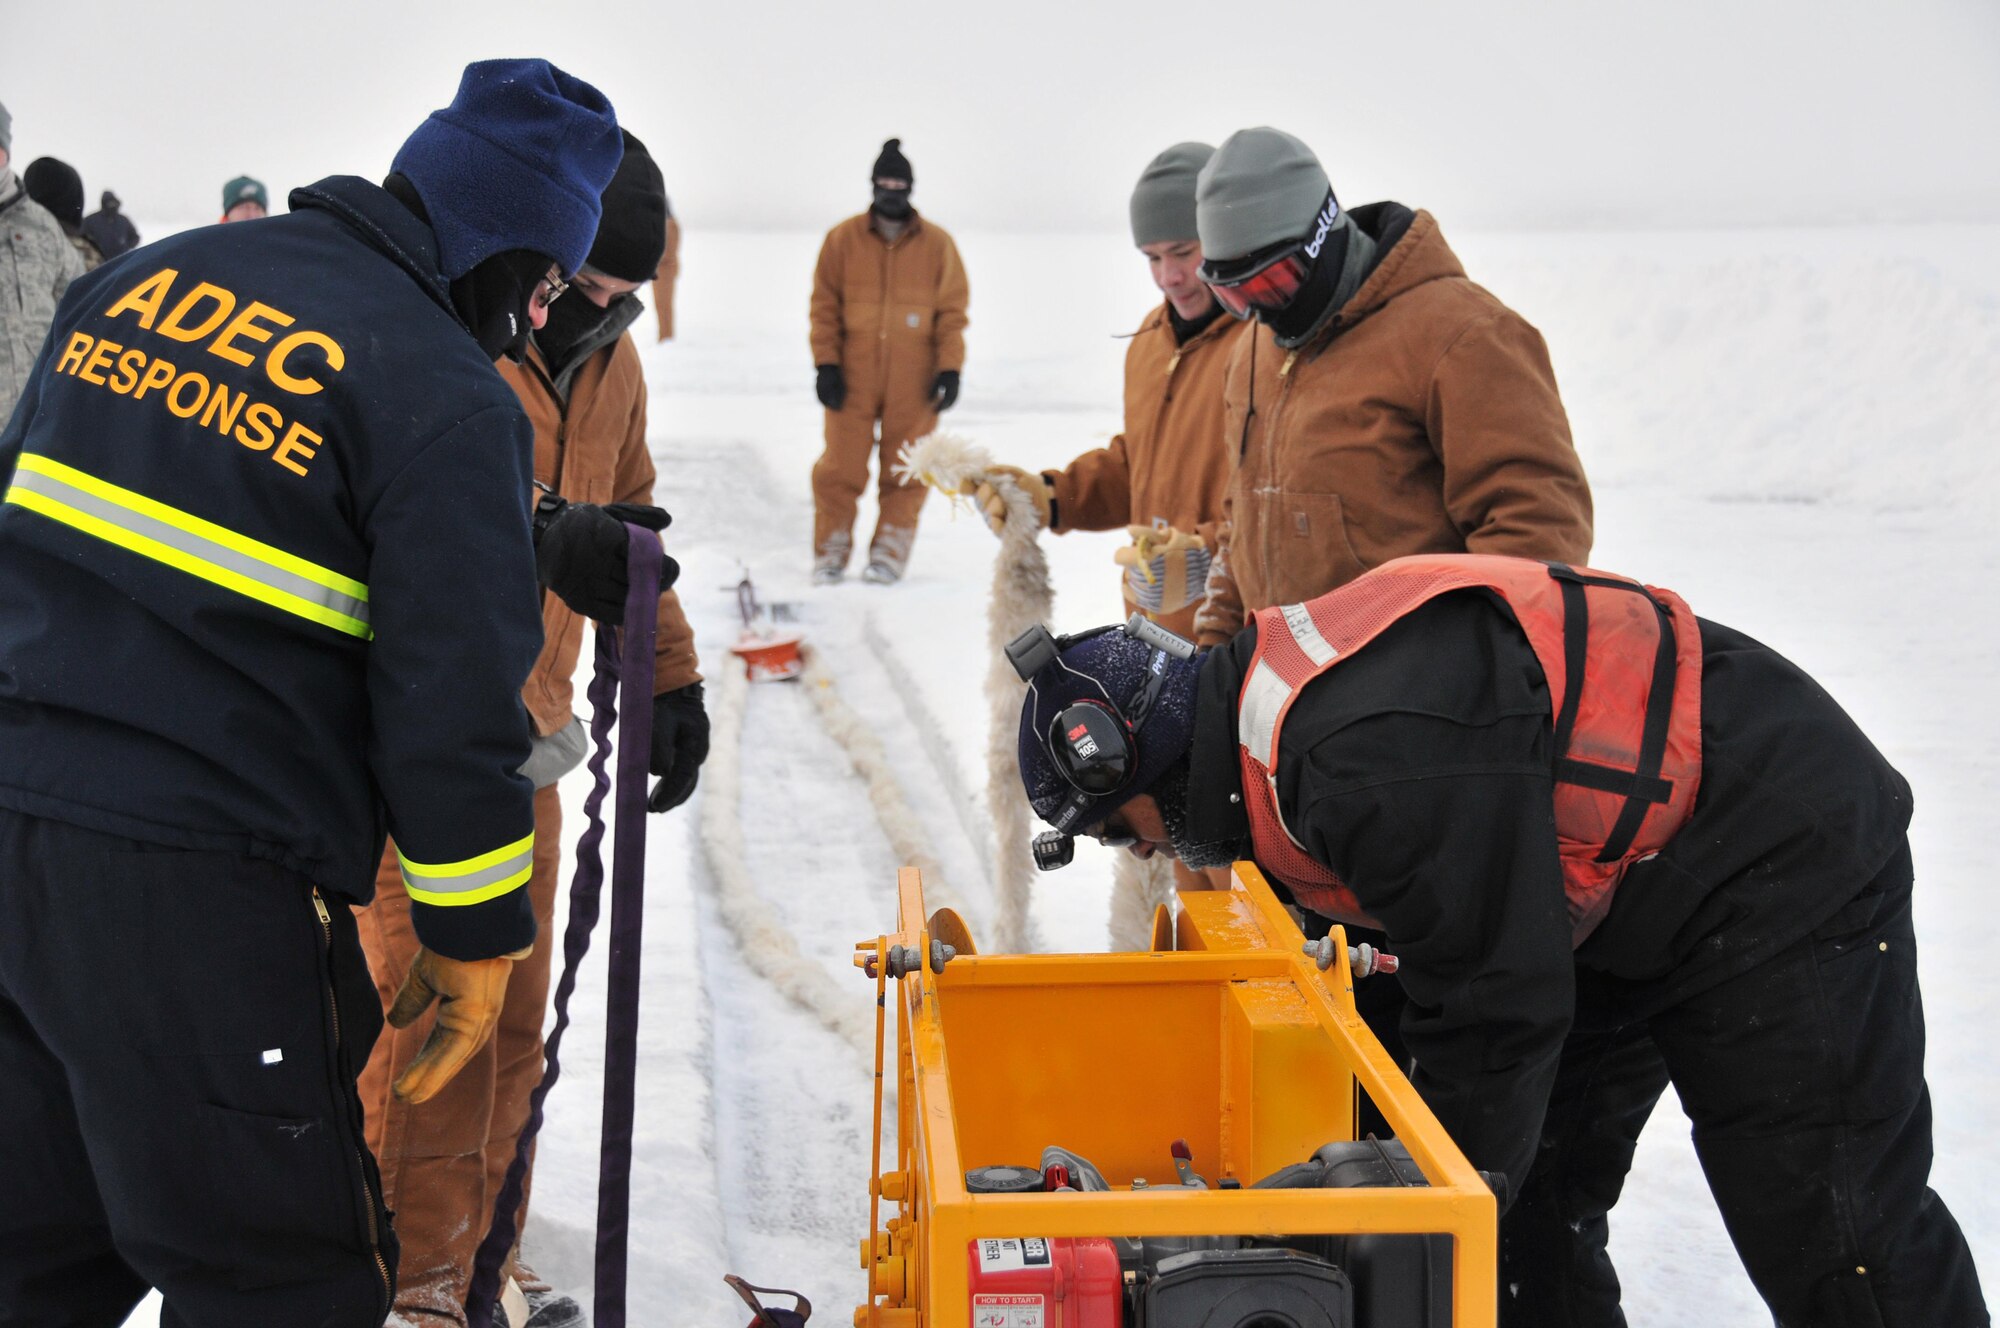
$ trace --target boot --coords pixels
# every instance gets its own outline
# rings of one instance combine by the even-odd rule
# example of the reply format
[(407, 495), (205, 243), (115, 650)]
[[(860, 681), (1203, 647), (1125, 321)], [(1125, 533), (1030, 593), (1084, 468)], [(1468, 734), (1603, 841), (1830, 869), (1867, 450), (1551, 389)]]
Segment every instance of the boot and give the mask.
[(836, 532), (829, 535), (821, 545), (816, 555), (812, 570), (812, 583), (816, 586), (827, 586), (839, 584), (842, 580), (852, 547), (852, 536), (845, 532)]
[(905, 573), (915, 533), (914, 528), (896, 527), (881, 527), (871, 543), (870, 560), (863, 573), (863, 580), (871, 584), (887, 586), (900, 581)]

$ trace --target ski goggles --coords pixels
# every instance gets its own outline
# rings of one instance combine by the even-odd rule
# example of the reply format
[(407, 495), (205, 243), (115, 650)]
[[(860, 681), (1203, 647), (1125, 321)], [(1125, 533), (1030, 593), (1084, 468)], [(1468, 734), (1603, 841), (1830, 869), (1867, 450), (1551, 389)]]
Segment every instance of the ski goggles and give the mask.
[(1305, 240), (1292, 240), (1242, 259), (1204, 262), (1197, 273), (1226, 311), (1238, 318), (1248, 318), (1259, 312), (1275, 313), (1288, 306), (1304, 287), (1311, 269), (1304, 252)]

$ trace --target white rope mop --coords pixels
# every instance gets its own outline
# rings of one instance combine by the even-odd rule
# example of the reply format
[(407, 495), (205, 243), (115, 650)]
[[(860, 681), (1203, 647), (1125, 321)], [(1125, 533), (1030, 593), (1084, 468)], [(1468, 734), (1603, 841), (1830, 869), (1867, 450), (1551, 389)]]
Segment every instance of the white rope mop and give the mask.
[(1145, 951), (1150, 949), (1155, 909), (1164, 903), (1171, 913), (1177, 902), (1177, 885), (1171, 859), (1159, 853), (1143, 861), (1120, 849), (1116, 856), (1108, 929), (1109, 946), (1113, 951)]
[(838, 983), (825, 967), (801, 953), (794, 937), (756, 889), (745, 864), (745, 839), (740, 814), (742, 725), (749, 684), (744, 670), (733, 665), (722, 670), (721, 686), (711, 716), (711, 756), (704, 766), (699, 834), (722, 921), (735, 938), (748, 965), (798, 1006), (865, 1056), (875, 1052), (874, 1012), (866, 1001), (857, 999), (854, 983)]
[(800, 646), (805, 666), (800, 679), (820, 716), (825, 731), (845, 751), (856, 774), (863, 779), (878, 820), (899, 863), (919, 868), (923, 876), (927, 907), (950, 907), (963, 918), (971, 918), (963, 899), (949, 883), (917, 813), (910, 806), (894, 776), (883, 744), (862, 717), (842, 698), (820, 652), (808, 645)]
[(995, 835), (995, 953), (1021, 953), (1040, 948), (1029, 909), (1035, 870), (1030, 849), (1032, 828), (1017, 761), (1018, 715), (1026, 689), (1005, 657), (1004, 647), (1028, 627), (1049, 622), (1054, 598), (1046, 558), (1038, 542), (1039, 525), (1031, 498), (1003, 474), (987, 474), (993, 462), (986, 450), (957, 435), (935, 432), (904, 447), (895, 471), (899, 480), (922, 482), (955, 497), (969, 479), (987, 477), (1006, 502), (1007, 516), (1001, 536), (988, 611), (988, 653), (990, 661), (985, 687), (989, 706), (987, 803)]

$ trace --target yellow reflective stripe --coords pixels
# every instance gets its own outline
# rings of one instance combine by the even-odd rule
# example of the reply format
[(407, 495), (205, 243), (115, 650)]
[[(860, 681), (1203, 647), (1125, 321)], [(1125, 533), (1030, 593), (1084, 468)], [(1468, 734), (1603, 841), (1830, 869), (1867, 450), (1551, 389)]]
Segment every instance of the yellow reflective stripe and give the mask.
[(364, 584), (276, 548), (43, 456), (23, 453), (5, 501), (210, 582), (364, 640), (373, 637), (367, 618), (368, 590)]
[(16, 469), (49, 475), (108, 500), (177, 527), (365, 603), (370, 596), (366, 585), (309, 561), (136, 492), (123, 488), (46, 457), (25, 452), (20, 458)]
[(534, 836), (532, 832), (522, 839), (473, 858), (450, 863), (424, 864), (410, 859), (397, 850), (407, 893), (416, 901), (439, 906), (462, 906), (478, 903), (504, 894), (527, 881), (532, 873)]

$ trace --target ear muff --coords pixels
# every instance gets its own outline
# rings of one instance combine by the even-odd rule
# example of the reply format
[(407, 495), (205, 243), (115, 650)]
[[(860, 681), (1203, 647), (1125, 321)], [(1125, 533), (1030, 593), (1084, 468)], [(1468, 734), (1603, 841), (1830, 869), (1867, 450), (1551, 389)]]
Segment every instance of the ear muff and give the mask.
[(1120, 791), (1133, 777), (1138, 765), (1138, 749), (1131, 727), (1113, 706), (1095, 699), (1082, 699), (1064, 708), (1053, 718), (1047, 737), (1047, 749), (1060, 774), (1077, 790), (1093, 797), (1105, 797)]

